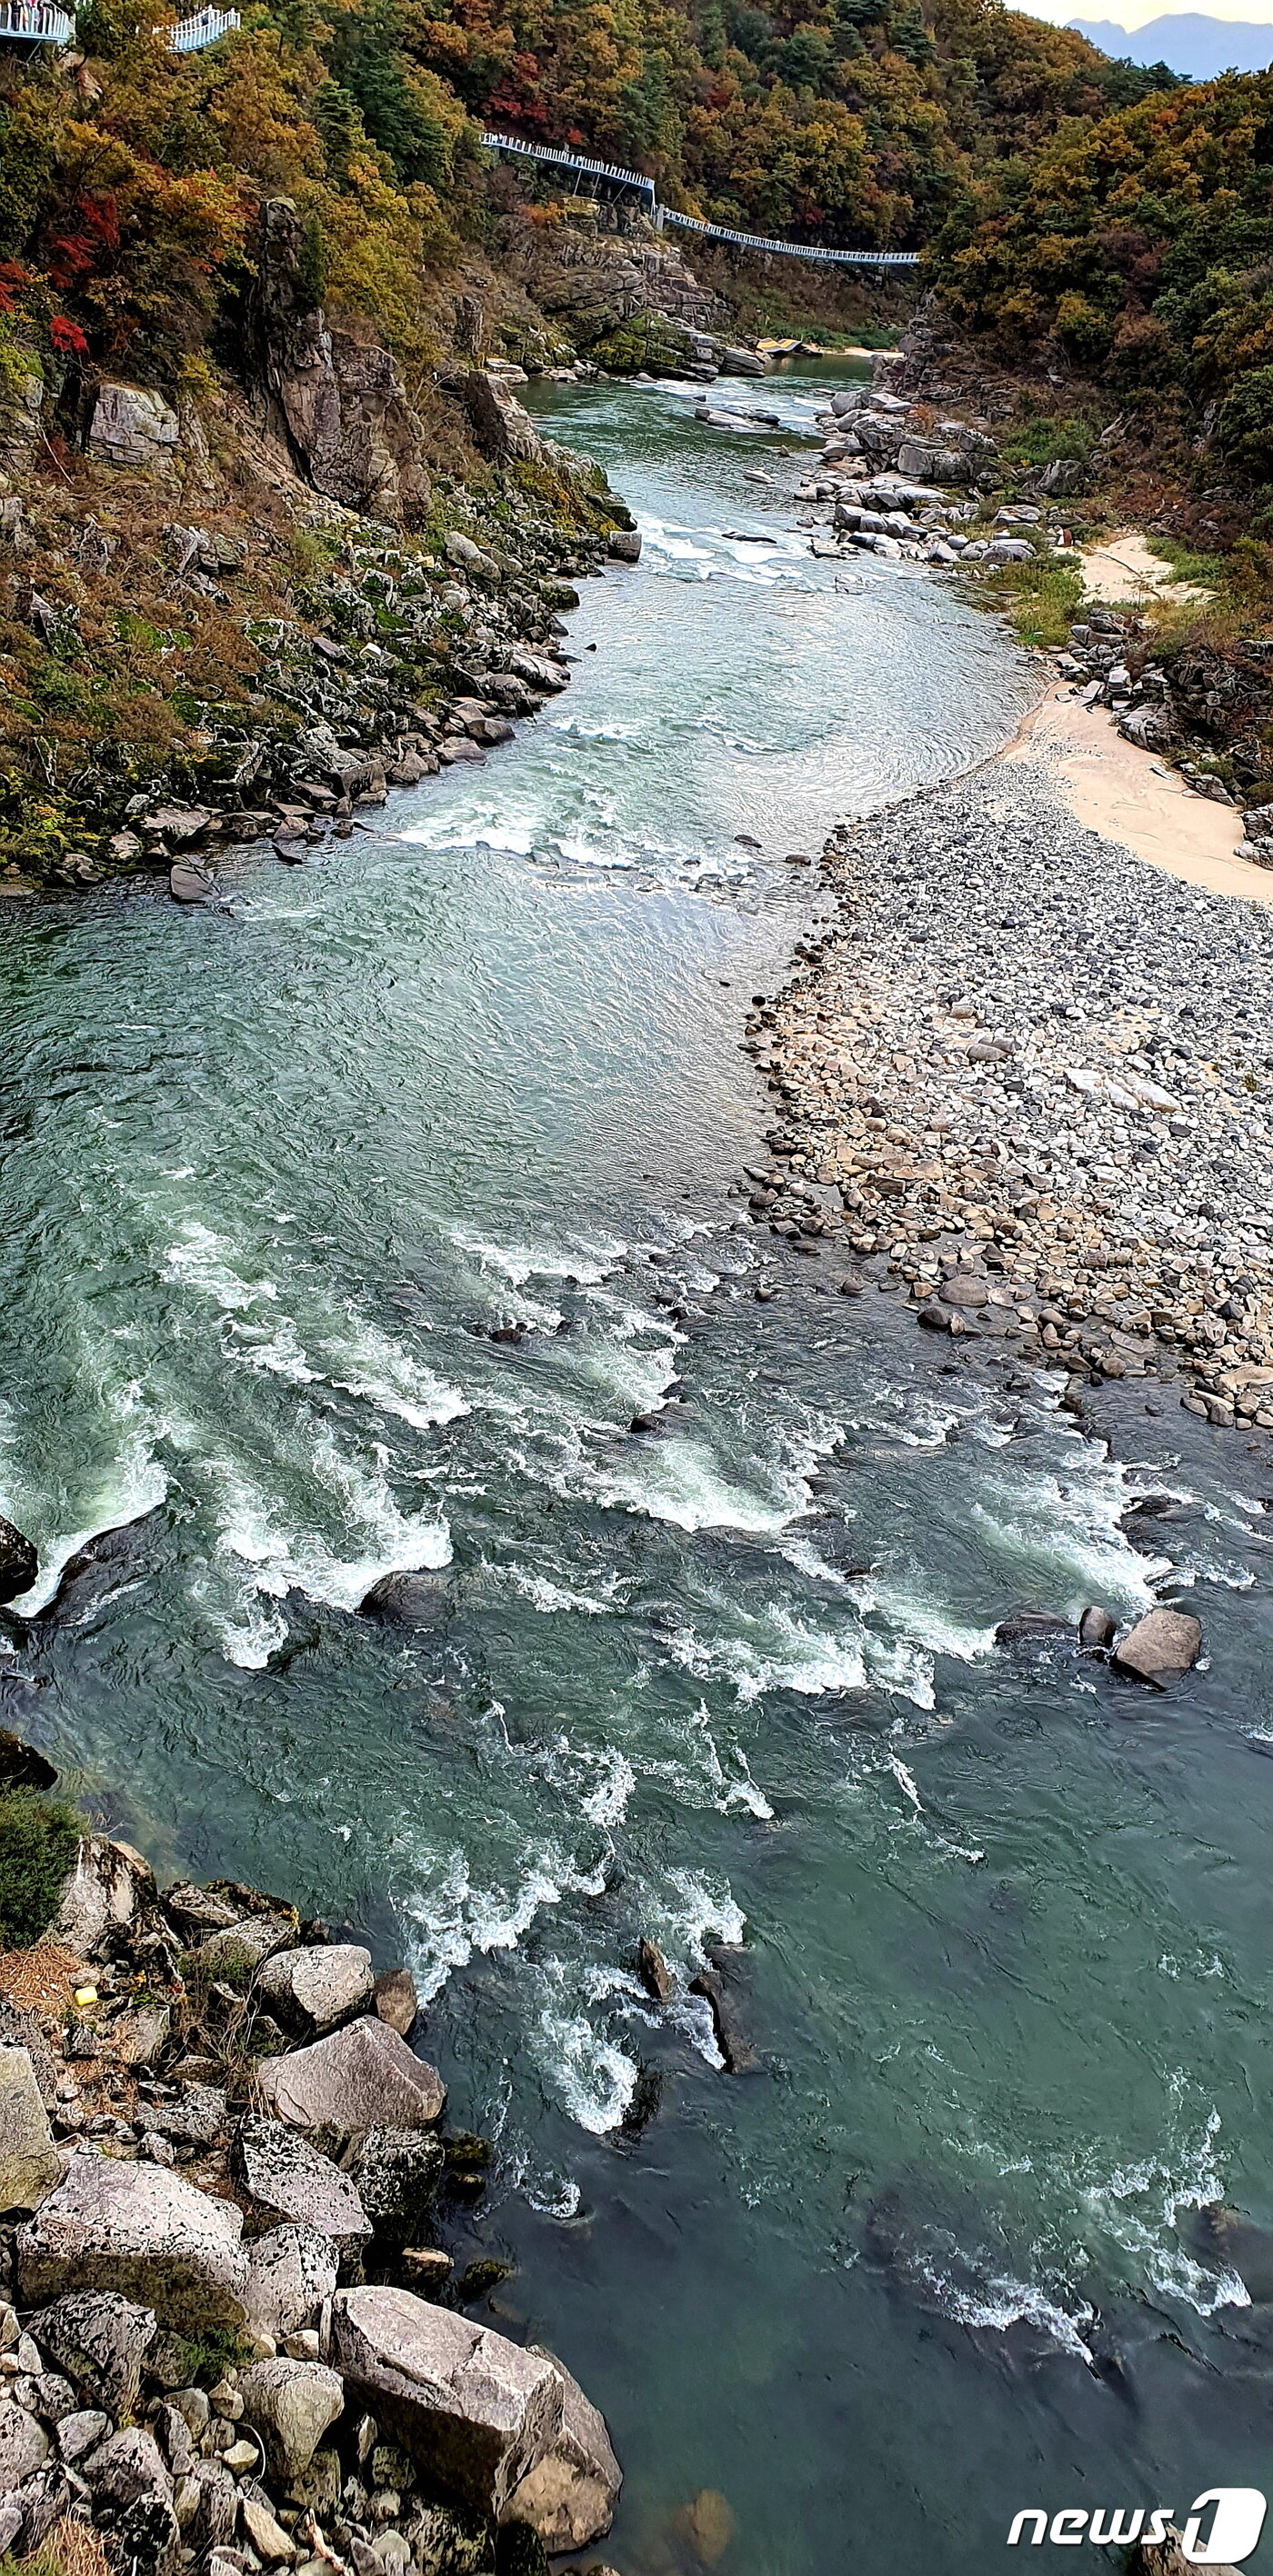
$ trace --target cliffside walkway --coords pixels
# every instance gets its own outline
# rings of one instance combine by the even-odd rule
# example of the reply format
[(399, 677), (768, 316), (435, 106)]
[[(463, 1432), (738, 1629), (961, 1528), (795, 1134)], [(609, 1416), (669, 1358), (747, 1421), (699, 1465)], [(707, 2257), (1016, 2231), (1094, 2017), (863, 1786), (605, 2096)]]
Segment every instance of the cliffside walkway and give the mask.
[(487, 150), (524, 155), (583, 175), (605, 179), (639, 199), (659, 230), (667, 224), (692, 231), (705, 238), (727, 242), (741, 249), (826, 264), (884, 267), (917, 265), (918, 253), (870, 249), (838, 249), (795, 244), (772, 238), (755, 236), (666, 208), (658, 202), (653, 181), (645, 174), (559, 147), (487, 131), (480, 138)]

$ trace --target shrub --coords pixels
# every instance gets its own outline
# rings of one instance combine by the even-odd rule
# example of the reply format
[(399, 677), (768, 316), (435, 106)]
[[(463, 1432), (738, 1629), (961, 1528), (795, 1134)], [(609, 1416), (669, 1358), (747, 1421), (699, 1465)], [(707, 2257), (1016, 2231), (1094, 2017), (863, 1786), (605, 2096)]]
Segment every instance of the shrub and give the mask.
[(24, 1947), (38, 1940), (47, 1928), (55, 1910), (61, 1885), (74, 1861), (83, 1830), (82, 1820), (69, 1804), (29, 1790), (14, 1789), (0, 1793), (0, 1947)]

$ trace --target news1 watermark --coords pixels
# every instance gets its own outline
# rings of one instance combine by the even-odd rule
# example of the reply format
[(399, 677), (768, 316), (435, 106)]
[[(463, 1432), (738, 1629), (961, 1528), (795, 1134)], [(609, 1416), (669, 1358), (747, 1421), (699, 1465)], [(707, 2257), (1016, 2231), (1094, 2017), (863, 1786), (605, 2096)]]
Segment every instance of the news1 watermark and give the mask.
[[(1015, 2515), (1009, 2529), (1007, 2546), (1101, 2546), (1136, 2543), (1163, 2544), (1176, 2535), (1175, 2509), (1170, 2505), (1150, 2508), (1063, 2508), (1050, 2514), (1039, 2508), (1025, 2508)], [(1220, 2487), (1205, 2491), (1193, 2500), (1179, 2532), (1179, 2550), (1187, 2564), (1214, 2568), (1239, 2566), (1252, 2555), (1259, 2541), (1268, 2509), (1265, 2495), (1254, 2488)]]

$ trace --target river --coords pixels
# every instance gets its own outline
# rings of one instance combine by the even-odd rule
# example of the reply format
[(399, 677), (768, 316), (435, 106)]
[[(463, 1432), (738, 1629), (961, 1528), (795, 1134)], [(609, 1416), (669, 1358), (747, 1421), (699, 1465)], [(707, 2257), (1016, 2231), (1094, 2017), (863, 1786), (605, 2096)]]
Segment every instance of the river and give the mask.
[[(642, 565), (591, 584), (570, 624), (573, 688), (491, 760), (395, 797), (374, 830), (288, 871), (258, 853), (223, 867), (224, 909), (181, 910), (152, 884), (9, 912), (0, 928), (7, 1063), (0, 1503), (42, 1546), (41, 1600), (86, 1532), (136, 1524), (110, 1573), (10, 1645), (3, 1706), (162, 1872), (227, 1873), (276, 1889), (413, 1963), (456, 2118), (498, 2139), (491, 2198), (458, 2250), (516, 2262), (481, 2313), (557, 2348), (608, 2414), (628, 2480), (607, 2557), (628, 2576), (692, 2569), (674, 2517), (699, 2489), (720, 2490), (736, 2523), (725, 2576), (981, 2576), (1021, 2506), (1187, 2504), (1207, 2484), (1267, 2482), (1267, 2320), (1197, 2214), (1223, 2192), (1273, 2222), (1264, 1837), (1273, 1784), (1268, 1521), (1235, 1446), (1127, 1392), (1118, 1455), (1080, 1436), (1042, 1381), (1013, 1396), (992, 1366), (955, 1366), (883, 1298), (837, 1299), (835, 1258), (796, 1263), (744, 1223), (731, 1189), (770, 1117), (739, 1040), (751, 993), (772, 992), (820, 897), (786, 855), (986, 752), (1012, 731), (1034, 679), (995, 625), (907, 566), (816, 563), (755, 473), (811, 435), (814, 370), (735, 396), (782, 412), (782, 434), (699, 428), (685, 388), (543, 388), (539, 425), (601, 457), (646, 530)], [(996, 1649), (995, 1622), (1018, 1603), (1134, 1609), (1172, 1570), (1205, 1621), (1208, 1660), (1179, 1697), (1126, 1710), (1067, 1651)], [(731, 1944), (760, 2071), (725, 2075), (701, 2000), (655, 2013), (631, 1973), (640, 1934), (659, 1940), (685, 1989), (713, 1936)], [(437, 1570), (437, 1621), (413, 1636), (354, 1615), (389, 1568)], [(1149, 1557), (1121, 1526), (1135, 1492), (1165, 1485), (1194, 1504)]]

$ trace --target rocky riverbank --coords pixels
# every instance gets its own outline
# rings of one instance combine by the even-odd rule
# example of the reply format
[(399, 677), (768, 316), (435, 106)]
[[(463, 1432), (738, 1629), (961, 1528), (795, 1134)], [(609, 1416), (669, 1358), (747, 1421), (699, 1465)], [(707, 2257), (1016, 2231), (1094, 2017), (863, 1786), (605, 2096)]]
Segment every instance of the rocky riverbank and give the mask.
[[(242, 2576), (295, 2568), (301, 2576), (529, 2576), (608, 2531), (621, 2478), (602, 2418), (560, 2362), (467, 2314), (503, 2268), (479, 2262), (458, 2275), (445, 2243), (484, 2194), (488, 2145), (447, 2121), (444, 2084), (413, 2046), (418, 1997), (405, 1969), (375, 1976), (369, 1952), (257, 1891), (228, 1883), (160, 1889), (129, 1846), (86, 1835), (41, 1938), (0, 1958), (0, 2551), (65, 2576)], [(4, 1791), (5, 1903), (13, 1901), (15, 1853), (66, 1824), (31, 1784), (53, 1778), (39, 1756), (5, 1738), (3, 1778), (26, 1783), (20, 1815)]]
[(1189, 1409), (1223, 1425), (1273, 1426), (1273, 1059), (1269, 1038), (1273, 924), (1265, 907), (1240, 905), (1161, 875), (1077, 824), (1045, 779), (1007, 761), (855, 829), (841, 829), (826, 846), (823, 877), (837, 904), (827, 932), (803, 944), (795, 978), (779, 998), (754, 1004), (745, 1039), (779, 1106), (766, 1160), (749, 1168), (752, 1215), (808, 1254), (878, 1260), (928, 1327), (958, 1337), (995, 1338), (1030, 1362), (1064, 1371), (1074, 1391), (1099, 1378), (1167, 1378)]

